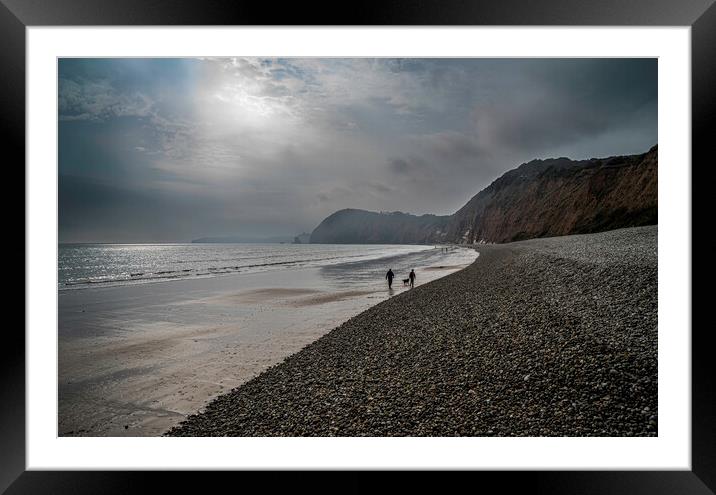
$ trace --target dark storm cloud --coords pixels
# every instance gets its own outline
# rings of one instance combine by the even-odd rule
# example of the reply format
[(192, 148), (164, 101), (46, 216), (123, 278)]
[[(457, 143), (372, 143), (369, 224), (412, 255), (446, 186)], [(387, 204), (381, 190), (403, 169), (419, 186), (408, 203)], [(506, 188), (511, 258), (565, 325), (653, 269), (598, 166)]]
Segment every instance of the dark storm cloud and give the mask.
[(60, 241), (104, 241), (181, 240), (221, 234), (288, 235), (311, 230), (324, 217), (342, 207), (450, 214), (496, 177), (527, 160), (555, 156), (581, 158), (643, 152), (657, 142), (657, 61), (653, 59), (75, 59), (61, 59), (59, 66), (59, 121)]
[(422, 138), (429, 154), (433, 156), (442, 163), (459, 162), (465, 160), (473, 161), (481, 157), (486, 151), (479, 144), (475, 138), (460, 132), (452, 131), (447, 131), (425, 136)]
[(389, 166), (391, 170), (397, 174), (404, 174), (409, 173), (414, 170), (414, 166), (406, 160), (398, 158), (394, 158), (389, 161)]
[(502, 101), (488, 100), (473, 107), (478, 135), (483, 132), (493, 146), (511, 149), (543, 152), (599, 135), (615, 129), (638, 133), (647, 128), (655, 133), (656, 127), (655, 113), (657, 102), (657, 66), (655, 61), (622, 59), (618, 60), (570, 60), (568, 71), (564, 70), (564, 61), (530, 62), (524, 69), (525, 81), (533, 84), (529, 87), (520, 86), (507, 91)]

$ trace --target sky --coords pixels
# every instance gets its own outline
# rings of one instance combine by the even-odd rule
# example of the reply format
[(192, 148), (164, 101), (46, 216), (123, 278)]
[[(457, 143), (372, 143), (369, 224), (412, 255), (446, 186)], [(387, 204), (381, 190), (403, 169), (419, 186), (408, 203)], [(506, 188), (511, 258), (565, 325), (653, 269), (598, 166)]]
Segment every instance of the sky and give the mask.
[(643, 153), (657, 143), (657, 59), (402, 59), (338, 58), (274, 59), (240, 58), (208, 59), (69, 59), (59, 59), (58, 104), (59, 242), (186, 242), (199, 237), (233, 235), (246, 237), (291, 236), (314, 229), (325, 216), (344, 208), (450, 215), (500, 175), (532, 159), (558, 157), (577, 159)]

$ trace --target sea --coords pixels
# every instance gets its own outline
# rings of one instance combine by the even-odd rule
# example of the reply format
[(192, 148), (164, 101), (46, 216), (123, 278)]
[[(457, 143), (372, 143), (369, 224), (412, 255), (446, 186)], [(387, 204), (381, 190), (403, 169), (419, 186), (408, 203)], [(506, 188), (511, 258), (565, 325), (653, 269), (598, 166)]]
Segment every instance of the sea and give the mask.
[(355, 287), (382, 283), (385, 272), (391, 267), (397, 278), (406, 278), (410, 270), (430, 267), (453, 266), (469, 264), (478, 256), (474, 249), (456, 246), (412, 245), (254, 244), (211, 244), (187, 243), (183, 244), (60, 244), (58, 248), (58, 291), (99, 287), (123, 286), (175, 280), (217, 277), (233, 274), (296, 270), (306, 268), (317, 268), (329, 284), (339, 286), (349, 280)]

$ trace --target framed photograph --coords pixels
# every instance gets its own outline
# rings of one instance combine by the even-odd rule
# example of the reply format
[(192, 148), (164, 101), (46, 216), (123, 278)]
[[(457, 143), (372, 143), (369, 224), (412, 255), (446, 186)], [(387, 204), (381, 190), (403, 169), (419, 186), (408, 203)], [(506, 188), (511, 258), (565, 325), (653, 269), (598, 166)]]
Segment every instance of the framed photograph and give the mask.
[[(695, 162), (705, 162), (708, 123), (714, 113), (716, 10), (712, 1), (573, 3), (473, 2), (370, 3), (348, 18), (303, 5), (281, 10), (227, 2), (145, 5), (141, 2), (2, 0), (4, 146), (25, 164), (25, 335), (8, 332), (3, 348), (1, 489), (11, 492), (123, 493), (161, 475), (147, 471), (197, 470), (200, 481), (212, 471), (295, 470), (465, 470), (504, 487), (554, 493), (712, 493), (716, 490), (713, 370), (705, 328), (693, 324), (693, 283), (710, 275), (709, 264), (692, 274), (694, 252), (711, 244), (694, 242), (692, 228), (708, 208), (693, 201), (695, 190), (708, 182), (694, 180)], [(353, 472), (349, 489), (361, 490), (361, 475)], [(186, 488), (184, 475), (169, 483)]]

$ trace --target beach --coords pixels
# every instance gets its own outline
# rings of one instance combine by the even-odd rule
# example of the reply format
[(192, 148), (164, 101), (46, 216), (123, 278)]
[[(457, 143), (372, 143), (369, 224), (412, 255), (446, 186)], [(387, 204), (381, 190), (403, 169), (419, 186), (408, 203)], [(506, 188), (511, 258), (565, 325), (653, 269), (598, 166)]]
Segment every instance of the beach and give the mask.
[(657, 386), (657, 226), (613, 230), (601, 233), (529, 240), (514, 243), (474, 246), (480, 256), (469, 266), (379, 302), (231, 391), (222, 394), (165, 434), (173, 436), (654, 436), (658, 433)]
[[(431, 246), (412, 246), (351, 248), (303, 245), (262, 248), (273, 256), (262, 270), (211, 275), (212, 268), (228, 264), (220, 252), (258, 251), (260, 247), (223, 246), (157, 246), (155, 250), (181, 249), (183, 261), (191, 249), (193, 265), (201, 267), (194, 278), (126, 280), (119, 276), (126, 256), (116, 263), (116, 278), (75, 289), (82, 280), (59, 292), (58, 377), (58, 435), (63, 436), (158, 436), (218, 396), (251, 379), (359, 313), (384, 300), (409, 290), (398, 278), (389, 292), (384, 277), (388, 262), (397, 273), (407, 277), (408, 265), (417, 267), (417, 287), (463, 268), (477, 256), (473, 249), (455, 248), (446, 253)], [(119, 247), (111, 251), (147, 249), (140, 246)], [(162, 266), (159, 276), (175, 275)], [(296, 268), (295, 259), (312, 261)], [(314, 254), (322, 249), (327, 253), (323, 258)], [(201, 256), (201, 249), (209, 250), (211, 256)], [(211, 267), (202, 260), (217, 259)], [(185, 270), (188, 263), (174, 264)], [(275, 265), (276, 258), (288, 263)], [(154, 276), (142, 268), (145, 277)], [(343, 258), (334, 254), (345, 251)]]

